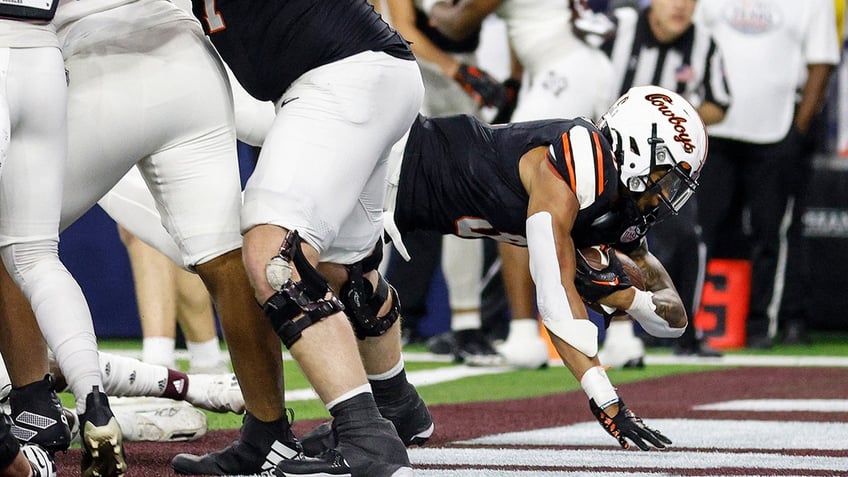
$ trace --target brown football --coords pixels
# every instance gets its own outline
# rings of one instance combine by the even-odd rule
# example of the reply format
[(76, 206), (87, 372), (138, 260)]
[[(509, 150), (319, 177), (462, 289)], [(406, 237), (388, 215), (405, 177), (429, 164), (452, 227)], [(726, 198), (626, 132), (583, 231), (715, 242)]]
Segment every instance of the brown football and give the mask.
[[(645, 290), (645, 282), (641, 270), (629, 256), (617, 250), (613, 249), (617, 257), (621, 261), (624, 271), (628, 276), (632, 285), (642, 290)], [(588, 264), (593, 268), (599, 270), (605, 268), (608, 264), (605, 256), (600, 250), (598, 246), (582, 248), (580, 252), (585, 258)], [(596, 304), (587, 304), (587, 306), (599, 314), (603, 314), (604, 312), (600, 305)], [(611, 316), (622, 316), (627, 314), (623, 311), (617, 310)]]
[[(640, 268), (629, 256), (617, 250), (613, 249), (621, 263), (625, 272), (628, 276), (632, 285), (641, 290), (645, 290), (645, 281)], [(593, 268), (597, 270), (601, 270), (607, 266), (606, 257), (600, 250), (598, 246), (582, 248), (580, 252), (585, 258), (588, 264)]]

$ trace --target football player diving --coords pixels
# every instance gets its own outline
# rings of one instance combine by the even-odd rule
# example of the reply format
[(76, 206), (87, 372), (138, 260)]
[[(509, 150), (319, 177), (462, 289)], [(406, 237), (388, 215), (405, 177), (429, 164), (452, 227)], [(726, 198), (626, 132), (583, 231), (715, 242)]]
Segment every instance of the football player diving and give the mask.
[[(395, 146), (395, 162), (390, 168), (386, 229), (403, 256), (402, 234), (419, 229), (436, 230), (466, 238), (490, 238), (528, 247), (538, 310), (561, 359), (589, 397), (590, 409), (603, 427), (626, 449), (631, 441), (644, 450), (672, 443), (667, 437), (645, 425), (620, 399), (597, 358), (598, 329), (589, 319), (584, 301), (626, 312), (651, 335), (670, 338), (681, 336), (688, 322), (683, 304), (662, 264), (649, 252), (645, 236), (651, 225), (678, 212), (697, 188), (697, 179), (706, 158), (707, 140), (705, 128), (695, 109), (678, 94), (656, 86), (634, 87), (617, 100), (596, 125), (585, 119), (535, 121), (491, 126), (467, 116), (435, 118), (418, 117), (406, 138)], [(632, 256), (646, 278), (646, 292), (632, 286), (614, 253), (608, 253), (609, 267), (599, 271), (592, 268), (576, 250), (595, 245), (609, 245)]]

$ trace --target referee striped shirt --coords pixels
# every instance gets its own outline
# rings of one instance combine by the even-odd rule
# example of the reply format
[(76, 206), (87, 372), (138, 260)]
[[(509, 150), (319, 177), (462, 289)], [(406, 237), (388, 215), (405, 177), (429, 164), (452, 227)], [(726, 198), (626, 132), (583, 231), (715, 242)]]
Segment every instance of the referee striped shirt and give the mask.
[(614, 9), (611, 18), (617, 25), (616, 35), (601, 47), (610, 56), (614, 71), (614, 91), (621, 95), (634, 86), (657, 85), (676, 92), (684, 97), (697, 107), (704, 102), (709, 101), (726, 110), (731, 100), (727, 81), (725, 77), (722, 54), (709, 33), (692, 25), (675, 42), (663, 44), (658, 41), (651, 30), (648, 21), (649, 6), (639, 11), (628, 6)]

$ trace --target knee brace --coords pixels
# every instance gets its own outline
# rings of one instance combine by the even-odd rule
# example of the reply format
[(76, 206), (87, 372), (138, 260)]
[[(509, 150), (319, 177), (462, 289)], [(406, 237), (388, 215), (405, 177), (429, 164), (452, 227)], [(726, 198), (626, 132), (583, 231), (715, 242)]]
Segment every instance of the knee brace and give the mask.
[(12, 423), (10, 418), (4, 414), (0, 414), (0, 470), (3, 470), (11, 464), (17, 456), (20, 449), (20, 445), (18, 441), (11, 432)]
[[(266, 276), (270, 286), (278, 292), (269, 298), (263, 306), (264, 311), (275, 331), (288, 349), (301, 337), (303, 330), (324, 318), (344, 310), (344, 305), (331, 292), (328, 282), (309, 262), (303, 254), (301, 246), (301, 239), (296, 231), (289, 231), (277, 256), (271, 258), (266, 266)], [(302, 281), (296, 282), (291, 279), (292, 263), (298, 272)], [(300, 319), (294, 319), (302, 315)]]
[[(349, 277), (341, 291), (341, 299), (358, 339), (362, 340), (368, 337), (383, 336), (400, 316), (400, 307), (397, 292), (381, 275), (379, 276), (376, 291), (365, 277), (366, 274), (377, 269), (382, 259), (382, 244), (378, 242), (373, 253), (361, 261), (346, 267)], [(388, 313), (381, 317), (376, 315), (389, 297), (390, 294), (392, 299), (392, 306)]]

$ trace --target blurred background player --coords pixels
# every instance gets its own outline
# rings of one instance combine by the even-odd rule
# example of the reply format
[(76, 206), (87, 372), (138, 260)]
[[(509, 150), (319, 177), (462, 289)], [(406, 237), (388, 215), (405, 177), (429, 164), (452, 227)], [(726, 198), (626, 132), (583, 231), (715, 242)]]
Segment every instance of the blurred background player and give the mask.
[[(426, 305), (426, 298), (436, 267), (440, 262), (447, 287), (451, 313), (449, 333), (438, 338), (447, 340), (443, 351), (453, 353), (456, 360), (471, 365), (494, 365), (503, 362), (481, 329), (481, 282), (484, 271), (482, 244), (430, 232), (423, 232), (412, 235), (406, 244), (407, 256), (401, 256), (393, 247), (386, 275), (396, 284), (401, 302), (404, 306), (404, 321), (408, 336), (414, 336)], [(425, 12), (412, 0), (387, 0), (384, 12), (392, 25), (409, 42), (421, 70), (425, 91), (421, 113), (430, 116), (468, 114), (481, 117), (481, 107), (504, 109), (511, 98), (514, 105), (515, 92), (509, 97), (506, 87), (477, 65), (476, 52), (480, 42), (480, 28), (461, 41), (451, 40), (431, 26)], [(430, 348), (438, 351), (438, 345), (430, 343)]]
[[(494, 13), (504, 20), (515, 61), (523, 70), (524, 80), (510, 122), (581, 116), (598, 119), (614, 98), (611, 87), (612, 71), (608, 58), (597, 48), (584, 43), (572, 33), (570, 26), (572, 13), (567, 3), (557, 0), (460, 0), (454, 4), (443, 2), (429, 2), (429, 16), (433, 25), (443, 34), (456, 40), (464, 38), (478, 28), (487, 15)], [(535, 291), (529, 270), (529, 260), (526, 250), (507, 244), (500, 244), (504, 287), (509, 298), (512, 316), (508, 338), (496, 349), (514, 366), (535, 368), (545, 365), (549, 359), (547, 346), (540, 336), (534, 297)], [(602, 37), (612, 26), (608, 23), (599, 27)]]
[[(226, 372), (228, 368), (223, 361), (211, 298), (200, 277), (179, 267), (169, 258), (135, 236), (119, 224), (118, 228), (120, 240), (125, 246), (129, 257), (142, 332), (142, 361), (172, 368), (176, 367), (175, 355), (177, 324), (185, 338), (185, 345), (189, 354), (189, 372), (200, 374), (216, 374)], [(141, 182), (140, 187), (144, 187), (140, 173), (134, 168), (121, 180), (133, 180)]]
[[(710, 197), (709, 205), (697, 209), (709, 257), (728, 257), (750, 259), (752, 270), (749, 311), (746, 322), (747, 347), (757, 349), (771, 348), (778, 332), (777, 313), (781, 297), (787, 246), (787, 230), (791, 221), (791, 198), (810, 174), (809, 154), (804, 152), (802, 142), (816, 112), (820, 109), (831, 69), (840, 60), (833, 1), (827, 0), (799, 2), (788, 0), (765, 0), (754, 2), (739, 0), (713, 0), (696, 3), (695, 23), (710, 32), (723, 53), (733, 102), (723, 121), (710, 127), (710, 167), (701, 178), (702, 197)], [(743, 210), (747, 229), (749, 246), (740, 246), (741, 227)], [(732, 237), (731, 243), (721, 237)]]
[[(622, 7), (614, 9), (610, 16), (616, 26), (615, 35), (602, 40), (602, 48), (610, 57), (614, 68), (613, 91), (621, 95), (632, 87), (653, 84), (675, 91), (694, 105), (706, 125), (722, 121), (730, 100), (721, 52), (708, 33), (691, 23), (697, 0), (653, 0), (649, 6), (641, 9)], [(697, 196), (680, 213), (652, 227), (648, 237), (652, 250), (666, 268), (684, 301), (690, 324), (682, 336), (674, 341), (674, 353), (704, 356), (720, 356), (719, 352), (708, 347), (692, 321), (699, 306), (706, 266), (706, 256), (697, 218)], [(603, 364), (615, 367), (643, 365), (644, 347), (642, 340), (634, 335), (632, 320), (625, 316), (612, 319), (599, 355)], [(574, 21), (575, 32), (589, 37), (595, 34), (591, 31), (581, 30), (582, 22)], [(580, 0), (570, 0), (576, 7)], [(582, 9), (585, 14), (592, 15), (589, 11)]]

